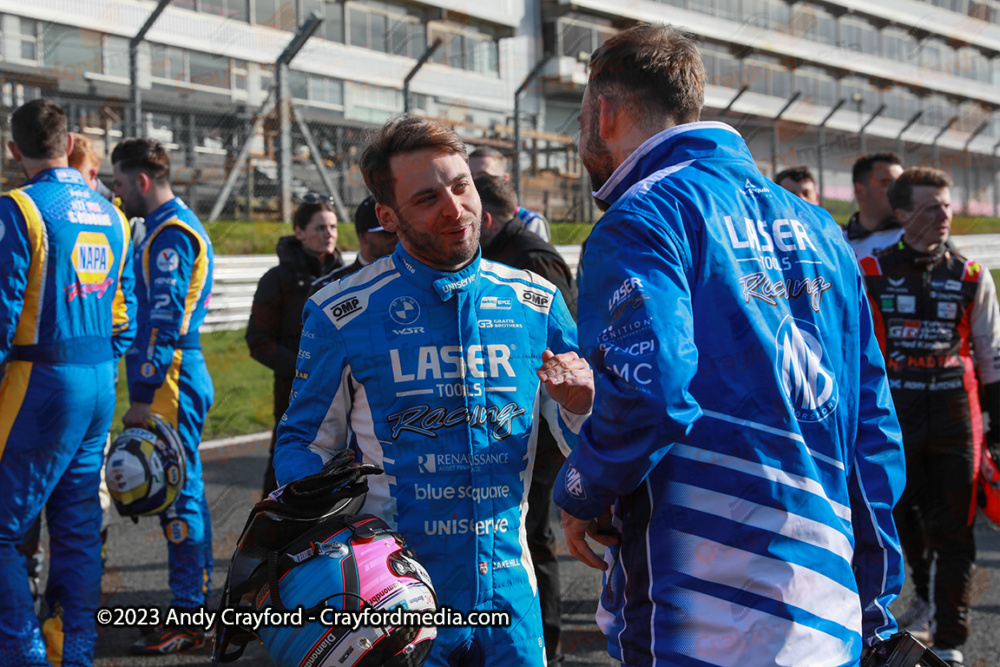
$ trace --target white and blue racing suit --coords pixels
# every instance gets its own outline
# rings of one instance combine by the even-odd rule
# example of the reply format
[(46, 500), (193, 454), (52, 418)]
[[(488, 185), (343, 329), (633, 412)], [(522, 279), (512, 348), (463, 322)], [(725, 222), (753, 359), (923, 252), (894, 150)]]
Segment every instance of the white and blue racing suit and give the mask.
[(274, 464), (279, 485), (319, 471), (334, 452), (351, 446), (364, 462), (381, 466), (387, 474), (371, 478), (364, 511), (381, 517), (408, 540), (429, 572), (441, 605), (461, 611), (496, 610), (510, 612), (511, 627), (440, 629), (428, 665), (545, 665), (537, 590), (523, 523), (534, 462), (539, 410), (543, 411), (562, 445), (584, 418), (563, 412), (541, 387), (536, 374), (544, 349), (559, 353), (577, 350), (576, 328), (559, 290), (538, 275), (477, 258), (467, 268), (451, 273), (436, 271), (418, 262), (400, 246), (394, 253), (320, 290), (307, 304), (291, 403), (279, 425)]
[(609, 568), (597, 617), (613, 657), (628, 665), (857, 665), (864, 645), (893, 634), (897, 626), (887, 607), (900, 591), (904, 573), (892, 511), (906, 483), (901, 437), (857, 262), (831, 217), (762, 177), (740, 135), (726, 124), (710, 122), (680, 125), (651, 137), (620, 165), (596, 196), (610, 205), (587, 242), (578, 311), (581, 346), (595, 371), (595, 407), (555, 485), (555, 502), (579, 519), (595, 518), (615, 503), (614, 521), (623, 538), (606, 556)]

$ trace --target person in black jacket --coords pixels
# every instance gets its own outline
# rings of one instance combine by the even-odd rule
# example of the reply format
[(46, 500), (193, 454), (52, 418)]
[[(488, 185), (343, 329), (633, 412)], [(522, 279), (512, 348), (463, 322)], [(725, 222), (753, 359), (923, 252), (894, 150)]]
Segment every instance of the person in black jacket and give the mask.
[[(271, 269), (261, 278), (256, 291), (246, 333), (246, 340), (252, 357), (274, 371), (274, 415), (276, 425), (288, 407), (302, 328), (301, 313), (310, 293), (310, 286), (315, 279), (344, 264), (342, 256), (337, 246), (337, 217), (328, 199), (311, 196), (299, 206), (293, 217), (293, 235), (279, 238), (276, 249), (280, 264)], [(274, 435), (272, 436), (269, 459), (264, 481), (264, 496), (277, 488), (273, 467)]]
[[(577, 287), (572, 273), (565, 261), (553, 245), (528, 229), (518, 216), (518, 201), (512, 184), (504, 178), (486, 175), (474, 180), (483, 208), (480, 241), (484, 258), (536, 273), (553, 283), (560, 291), (575, 320), (576, 313)], [(555, 537), (550, 520), (553, 486), (564, 459), (543, 417), (538, 437), (536, 461), (528, 496), (528, 512), (525, 522), (527, 540), (537, 579), (547, 660), (551, 666), (562, 659), (559, 646), (561, 595), (557, 555), (554, 550)]]
[(395, 233), (384, 230), (375, 213), (375, 202), (374, 197), (369, 196), (358, 207), (355, 213), (355, 225), (359, 246), (355, 261), (350, 265), (337, 268), (317, 279), (313, 282), (310, 291), (310, 296), (331, 283), (352, 274), (368, 264), (382, 257), (392, 254), (396, 247), (398, 239)]

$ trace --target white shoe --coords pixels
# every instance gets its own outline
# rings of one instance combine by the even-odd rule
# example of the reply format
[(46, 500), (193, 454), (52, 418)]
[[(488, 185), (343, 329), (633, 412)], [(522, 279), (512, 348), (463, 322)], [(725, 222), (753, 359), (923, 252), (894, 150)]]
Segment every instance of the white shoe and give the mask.
[(942, 649), (932, 648), (931, 650), (935, 655), (943, 660), (951, 667), (962, 667), (964, 664), (964, 655), (957, 649)]

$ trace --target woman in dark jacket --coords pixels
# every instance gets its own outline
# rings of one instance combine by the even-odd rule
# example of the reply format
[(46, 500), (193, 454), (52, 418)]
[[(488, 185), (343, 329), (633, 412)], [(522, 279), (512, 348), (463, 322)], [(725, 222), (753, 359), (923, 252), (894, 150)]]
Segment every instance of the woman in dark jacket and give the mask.
[(261, 278), (256, 291), (246, 333), (246, 340), (252, 357), (274, 371), (274, 412), (275, 424), (264, 482), (264, 496), (276, 488), (273, 466), (276, 425), (288, 407), (302, 328), (301, 314), (309, 295), (311, 282), (345, 263), (337, 246), (337, 219), (333, 208), (327, 200), (309, 200), (298, 207), (293, 218), (294, 236), (281, 237), (276, 248), (280, 264), (271, 269)]

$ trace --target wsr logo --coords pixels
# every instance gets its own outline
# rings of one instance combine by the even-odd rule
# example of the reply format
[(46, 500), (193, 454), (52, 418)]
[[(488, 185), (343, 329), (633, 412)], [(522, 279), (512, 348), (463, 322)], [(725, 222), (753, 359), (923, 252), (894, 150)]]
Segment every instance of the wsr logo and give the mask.
[(786, 317), (779, 328), (776, 337), (776, 370), (783, 392), (791, 407), (796, 418), (803, 421), (822, 421), (833, 411), (838, 401), (838, 390), (835, 378), (829, 364), (824, 362), (824, 351), (817, 328), (809, 322)]

